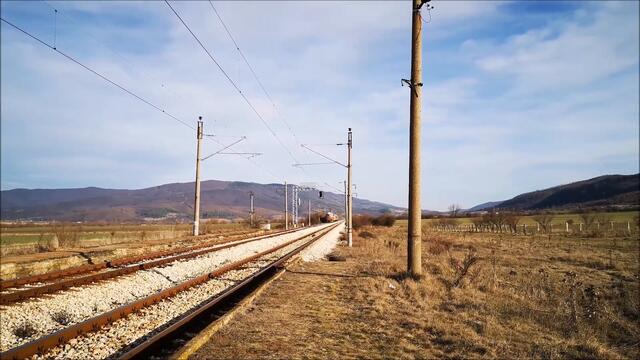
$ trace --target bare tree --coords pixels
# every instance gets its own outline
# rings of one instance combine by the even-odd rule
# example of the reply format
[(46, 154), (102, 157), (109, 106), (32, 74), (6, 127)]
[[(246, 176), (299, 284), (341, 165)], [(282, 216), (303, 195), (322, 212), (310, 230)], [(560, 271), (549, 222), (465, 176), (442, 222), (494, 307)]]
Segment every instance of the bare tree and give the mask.
[(492, 209), (491, 211), (483, 215), (483, 221), (494, 229), (499, 232), (502, 232), (503, 228), (503, 225), (505, 225), (505, 213), (503, 212), (499, 212)]
[(508, 226), (512, 233), (517, 233), (517, 228), (518, 224), (520, 221), (520, 217), (518, 214), (514, 213), (505, 213), (503, 214), (504, 224)]
[(596, 224), (597, 220), (597, 216), (595, 213), (591, 212), (586, 212), (579, 215), (581, 220), (584, 225), (584, 230), (588, 231), (593, 230), (595, 224)]
[(546, 213), (545, 213), (537, 215), (533, 217), (533, 219), (542, 229), (545, 233), (549, 233), (550, 231), (550, 225), (554, 217), (552, 214)]
[(450, 204), (448, 208), (450, 217), (457, 217), (461, 209), (459, 204)]

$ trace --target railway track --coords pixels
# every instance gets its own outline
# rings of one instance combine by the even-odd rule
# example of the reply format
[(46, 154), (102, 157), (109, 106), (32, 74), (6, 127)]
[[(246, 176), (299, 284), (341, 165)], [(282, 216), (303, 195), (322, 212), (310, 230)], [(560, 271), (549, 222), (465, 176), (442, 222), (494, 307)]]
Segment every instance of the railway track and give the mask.
[(255, 244), (250, 257), (245, 253), (220, 266), (216, 266), (195, 276), (190, 276), (181, 281), (105, 312), (98, 312), (88, 319), (49, 333), (10, 349), (0, 354), (0, 359), (20, 359), (38, 355), (44, 358), (102, 358), (111, 357), (130, 358), (144, 356), (154, 352), (159, 341), (166, 345), (167, 339), (173, 337), (222, 305), (234, 296), (265, 278), (279, 266), (317, 239), (336, 228), (337, 224), (331, 224), (303, 230), (296, 234), (280, 234), (283, 239), (260, 248)]
[[(212, 246), (220, 243), (218, 239), (193, 246), (184, 246), (179, 248), (153, 252), (136, 256), (125, 257), (108, 261), (83, 265), (67, 269), (54, 271), (43, 274), (35, 275), (13, 279), (0, 281), (0, 291), (36, 283), (41, 283), (97, 271), (111, 267), (117, 267), (147, 260), (171, 255), (189, 251), (203, 247)], [(220, 236), (231, 237), (246, 236), (250, 236), (257, 233), (250, 231), (236, 231), (232, 232), (221, 232), (207, 235), (203, 237), (203, 240), (216, 239)]]
[(151, 253), (134, 257), (129, 257), (96, 264), (92, 264), (14, 280), (3, 281), (0, 294), (0, 306), (22, 301), (74, 287), (92, 283), (98, 281), (110, 279), (135, 272), (160, 266), (176, 261), (196, 257), (211, 252), (250, 242), (269, 238), (292, 232), (294, 230), (286, 230), (265, 235), (234, 241), (230, 241), (222, 244), (218, 241), (208, 242), (192, 246)]

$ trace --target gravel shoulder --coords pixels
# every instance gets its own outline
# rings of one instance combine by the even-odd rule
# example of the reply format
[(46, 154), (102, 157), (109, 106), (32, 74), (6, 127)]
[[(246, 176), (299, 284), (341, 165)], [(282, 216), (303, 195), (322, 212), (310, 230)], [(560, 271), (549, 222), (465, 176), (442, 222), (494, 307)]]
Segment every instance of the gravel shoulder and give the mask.
[[(278, 280), (273, 283), (253, 304), (244, 314), (238, 316), (228, 325), (212, 337), (210, 341), (192, 356), (191, 359), (229, 359), (233, 358), (254, 359), (284, 359), (321, 358), (325, 359), (348, 358), (367, 358), (376, 357), (376, 344), (384, 339), (384, 334), (377, 334), (376, 327), (372, 328), (370, 322), (364, 319), (371, 315), (366, 306), (357, 299), (357, 287), (368, 286), (373, 279), (359, 274), (357, 261), (349, 257), (346, 262), (330, 262), (326, 260), (311, 262), (300, 262), (294, 265)], [(342, 244), (335, 252), (342, 253), (348, 252)]]
[[(245, 244), (207, 254), (196, 258), (175, 262), (163, 267), (140, 271), (129, 275), (68, 290), (31, 301), (0, 307), (0, 351), (4, 351), (68, 326), (81, 322), (99, 314), (173, 286), (178, 283), (216, 269), (225, 264), (268, 249), (285, 242), (317, 230), (315, 227), (275, 237)], [(16, 329), (26, 325), (32, 328), (27, 337), (16, 336)]]

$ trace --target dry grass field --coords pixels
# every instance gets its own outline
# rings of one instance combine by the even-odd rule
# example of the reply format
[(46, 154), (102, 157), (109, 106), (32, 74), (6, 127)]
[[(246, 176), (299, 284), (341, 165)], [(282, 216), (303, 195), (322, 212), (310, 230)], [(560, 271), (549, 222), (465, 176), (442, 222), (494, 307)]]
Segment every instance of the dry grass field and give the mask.
[[(36, 243), (41, 242), (46, 243), (54, 234), (63, 242), (68, 242), (72, 245), (82, 245), (82, 241), (93, 240), (113, 240), (112, 242), (155, 239), (173, 238), (188, 235), (191, 231), (192, 225), (187, 223), (173, 224), (89, 224), (61, 223), (50, 225), (35, 225), (31, 224), (23, 225), (10, 225), (4, 224), (0, 225), (0, 245)], [(203, 232), (209, 233), (240, 230), (249, 228), (244, 224), (238, 223), (211, 223), (203, 222)]]
[(501, 234), (439, 233), (424, 231), (423, 256), (425, 276), (418, 280), (404, 277), (406, 224), (398, 224), (393, 227), (363, 227), (357, 232), (352, 250), (341, 246), (336, 252), (346, 256), (347, 262), (321, 262), (297, 265), (267, 290), (245, 317), (241, 316), (218, 334), (197, 354), (195, 358), (361, 358), (615, 358), (637, 359), (640, 355), (639, 244), (638, 238), (620, 237), (584, 238), (559, 236), (530, 236)]

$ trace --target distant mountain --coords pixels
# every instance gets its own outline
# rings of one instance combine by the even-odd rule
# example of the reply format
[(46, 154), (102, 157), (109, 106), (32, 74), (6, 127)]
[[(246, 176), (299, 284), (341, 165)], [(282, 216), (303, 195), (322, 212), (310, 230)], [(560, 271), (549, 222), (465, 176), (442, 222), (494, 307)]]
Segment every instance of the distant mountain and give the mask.
[(491, 202), (486, 202), (475, 206), (464, 211), (466, 212), (470, 212), (481, 211), (489, 209), (497, 206), (504, 202), (502, 201), (495, 201)]
[[(103, 189), (94, 187), (70, 189), (17, 189), (0, 192), (1, 218), (5, 220), (26, 219), (81, 221), (137, 221), (145, 219), (158, 219), (171, 218), (186, 219), (191, 218), (194, 192), (194, 182), (189, 183), (176, 183), (136, 190)], [(255, 209), (258, 216), (270, 218), (282, 215), (284, 204), (284, 186), (280, 184), (264, 184), (210, 180), (201, 182), (201, 208), (203, 217), (216, 218), (229, 218), (246, 217), (249, 210), (249, 191), (255, 194)], [(301, 204), (299, 214), (306, 214), (307, 202), (311, 198), (312, 211), (327, 210), (342, 214), (344, 206), (344, 195), (323, 191), (323, 198), (319, 198), (318, 191), (305, 191), (300, 193)], [(354, 214), (378, 214), (388, 212), (401, 213), (404, 209), (378, 202), (354, 198)], [(291, 197), (291, 187), (288, 193)]]
[(565, 209), (616, 206), (640, 206), (640, 174), (632, 175), (606, 175), (591, 179), (522, 194), (493, 206), (494, 208), (520, 210)]

